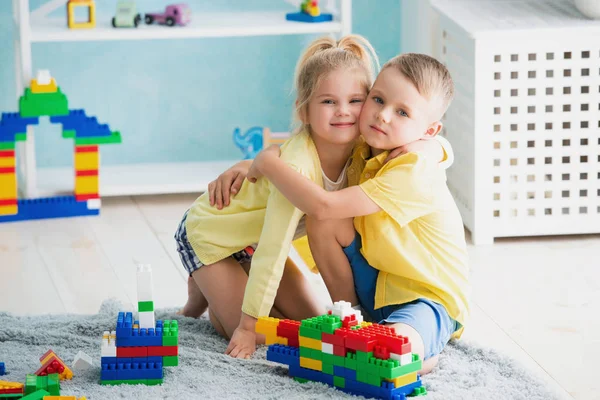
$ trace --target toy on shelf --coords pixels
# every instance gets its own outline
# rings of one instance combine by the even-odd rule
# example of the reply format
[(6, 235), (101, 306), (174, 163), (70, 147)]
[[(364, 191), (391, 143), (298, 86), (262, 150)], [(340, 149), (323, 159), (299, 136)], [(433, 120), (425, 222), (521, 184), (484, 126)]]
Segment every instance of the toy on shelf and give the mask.
[(271, 132), (269, 128), (256, 127), (252, 127), (242, 134), (240, 129), (236, 128), (233, 133), (233, 140), (236, 146), (239, 147), (244, 155), (244, 159), (253, 159), (262, 149), (274, 144), (282, 145), (291, 135), (287, 132)]
[(117, 6), (116, 15), (112, 19), (112, 26), (115, 28), (128, 28), (133, 27), (137, 28), (141, 21), (141, 15), (137, 13), (136, 2), (133, 0), (119, 0)]
[[(67, 98), (48, 71), (43, 70), (38, 72), (36, 79), (32, 79), (31, 84), (19, 101), (19, 113), (2, 113), (0, 121), (0, 223), (36, 219), (92, 215), (98, 215), (100, 207), (99, 182), (99, 145), (122, 142), (120, 132), (110, 130), (108, 125), (98, 123), (96, 117), (87, 117), (84, 110), (69, 110)], [(27, 126), (38, 124), (41, 116), (49, 116), (52, 123), (62, 123), (63, 138), (74, 139), (75, 196), (61, 196), (49, 198), (29, 199), (17, 199), (17, 183), (15, 146), (17, 141), (27, 141)]]
[(172, 27), (176, 25), (185, 26), (191, 21), (191, 10), (188, 5), (184, 3), (168, 5), (163, 13), (145, 13), (145, 22), (149, 25), (155, 22), (162, 25), (166, 25)]
[(286, 14), (286, 20), (292, 21), (303, 22), (313, 22), (311, 23), (331, 21), (333, 20), (332, 14), (323, 14), (321, 13), (318, 0), (304, 0), (301, 4), (301, 11), (299, 12)]
[(155, 321), (152, 287), (152, 274), (150, 266), (138, 266), (137, 275), (138, 301), (138, 320), (133, 320), (132, 312), (119, 312), (116, 325), (116, 330), (111, 332), (105, 331), (102, 338), (101, 353), (101, 384), (107, 385), (130, 384), (139, 384), (154, 385), (163, 383), (163, 367), (178, 366), (178, 321)]
[(93, 367), (93, 361), (91, 357), (84, 352), (83, 351), (79, 351), (75, 357), (71, 367), (75, 370), (81, 371), (89, 369)]
[[(71, 29), (83, 29), (94, 28), (96, 25), (96, 9), (95, 0), (69, 0), (67, 4), (67, 17), (68, 27)], [(86, 22), (77, 22), (75, 19), (75, 7), (87, 7), (88, 14), (88, 18)]]
[(256, 325), (256, 332), (265, 335), (266, 344), (270, 345), (267, 352), (267, 360), (289, 365), (289, 375), (300, 382), (313, 381), (325, 383), (351, 394), (387, 399), (403, 399), (407, 396), (423, 395), (427, 393), (417, 373), (423, 366), (418, 354), (413, 354), (408, 338), (396, 334), (392, 327), (364, 322), (360, 311), (354, 310), (348, 302), (341, 301), (333, 304), (326, 315), (307, 319), (301, 322), (267, 317), (260, 317)]
[(48, 350), (45, 354), (40, 357), (41, 366), (34, 374), (38, 376), (44, 376), (52, 374), (58, 374), (60, 380), (72, 379), (73, 373), (70, 369), (52, 350)]

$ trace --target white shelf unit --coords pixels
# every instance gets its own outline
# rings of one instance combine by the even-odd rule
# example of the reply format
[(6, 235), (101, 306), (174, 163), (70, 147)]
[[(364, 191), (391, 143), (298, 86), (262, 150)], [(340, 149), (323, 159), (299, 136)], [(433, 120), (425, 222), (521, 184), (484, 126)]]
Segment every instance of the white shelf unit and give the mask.
[[(66, 0), (49, 0), (36, 10), (30, 10), (29, 0), (13, 0), (13, 10), (15, 26), (15, 64), (17, 101), (32, 78), (32, 43), (144, 40), (197, 38), (236, 37), (330, 33), (341, 36), (351, 33), (352, 7), (351, 0), (340, 0), (339, 15), (331, 22), (313, 24), (285, 21), (285, 12), (247, 12), (195, 13), (191, 25), (179, 28), (140, 25), (137, 29), (114, 29), (109, 25), (110, 18), (98, 15), (96, 28), (88, 30), (69, 30), (66, 25), (66, 18), (55, 18), (46, 16), (66, 4)], [(239, 160), (182, 163), (155, 163), (100, 166), (100, 196), (115, 196), (197, 192), (205, 191), (209, 182), (220, 173)], [(64, 194), (73, 184), (73, 168), (37, 168), (35, 157), (35, 139), (33, 126), (27, 129), (27, 141), (17, 143), (18, 172), (21, 178), (20, 191), (27, 198)], [(123, 132), (124, 136), (134, 136), (136, 132)]]

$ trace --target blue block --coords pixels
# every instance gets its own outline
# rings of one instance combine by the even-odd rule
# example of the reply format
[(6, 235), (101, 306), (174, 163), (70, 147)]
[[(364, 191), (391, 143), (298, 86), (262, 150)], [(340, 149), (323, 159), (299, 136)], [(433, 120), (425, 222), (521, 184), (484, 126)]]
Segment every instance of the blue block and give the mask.
[(417, 380), (413, 383), (397, 388), (389, 390), (383, 387), (381, 388), (381, 392), (383, 396), (387, 396), (389, 392), (389, 397), (383, 397), (386, 398), (392, 399), (396, 396), (403, 395), (407, 396), (411, 394), (415, 389), (422, 386), (422, 384), (420, 376), (417, 376)]
[(5, 375), (6, 373), (5, 364), (4, 362), (0, 362), (0, 376)]
[(147, 362), (150, 363), (162, 363), (163, 361), (163, 356), (150, 356), (148, 357), (147, 358)]
[(127, 338), (132, 336), (133, 318), (131, 312), (119, 312), (118, 314), (116, 328), (117, 344), (115, 345), (120, 346), (119, 342), (121, 338)]
[(312, 381), (325, 383), (331, 386), (335, 385), (334, 384), (334, 376), (322, 372), (301, 367), (298, 365), (290, 365), (289, 372), (289, 376), (305, 379)]
[(0, 223), (52, 218), (60, 218), (82, 216), (99, 215), (99, 209), (92, 209), (88, 208), (88, 202), (84, 201), (78, 202), (74, 196), (59, 196), (57, 197), (17, 200), (18, 210), (18, 214), (0, 216)]
[[(117, 340), (116, 347), (135, 347), (158, 346), (162, 346), (162, 334), (163, 322), (159, 320), (156, 324), (156, 328), (152, 328), (148, 329), (144, 328), (140, 329), (138, 328), (128, 328), (129, 324), (125, 322), (129, 317), (125, 315), (120, 328), (119, 324), (121, 320), (118, 317), (117, 324)], [(139, 321), (134, 321), (132, 325), (139, 325)]]
[(102, 364), (101, 367), (101, 380), (114, 380), (118, 379), (117, 376), (117, 370), (116, 368), (117, 364)]
[(104, 364), (116, 364), (117, 360), (117, 357), (101, 357), (101, 365)]
[[(121, 359), (120, 357), (119, 362), (139, 363), (148, 363), (148, 357), (132, 357), (127, 359), (129, 360), (127, 361), (121, 361)], [(159, 361), (162, 362), (162, 360)], [(161, 358), (163, 357), (158, 357)], [(151, 361), (154, 362), (156, 361)]]
[(303, 22), (313, 23), (330, 21), (334, 20), (332, 14), (322, 14), (316, 17), (313, 17), (306, 13), (302, 12), (298, 12), (296, 13), (290, 13), (286, 14), (286, 20), (292, 21)]
[(299, 352), (298, 348), (283, 345), (279, 344), (273, 344), (268, 347), (267, 356), (267, 360), (291, 366), (292, 365), (299, 365)]
[(111, 132), (107, 124), (99, 124), (96, 117), (87, 117), (84, 110), (69, 110), (69, 114), (65, 116), (54, 116), (50, 118), (51, 122), (56, 123), (61, 123), (63, 127), (63, 130), (75, 130), (75, 138), (111, 136)]
[(162, 363), (117, 363), (117, 379), (129, 380), (130, 379), (159, 379), (163, 378), (163, 370)]
[(21, 117), (19, 113), (2, 113), (0, 121), (0, 142), (14, 142), (16, 134), (21, 133), (26, 133), (28, 125), (39, 125), (39, 118), (33, 117), (25, 118)]
[(334, 366), (334, 375), (355, 381), (356, 381), (356, 371), (351, 369), (339, 366)]
[[(127, 363), (131, 363), (134, 358), (130, 357), (119, 357), (117, 358), (116, 359), (115, 364), (122, 363), (122, 364)], [(145, 360), (141, 362), (147, 362), (147, 360), (143, 359)], [(138, 362), (137, 360), (136, 362)]]

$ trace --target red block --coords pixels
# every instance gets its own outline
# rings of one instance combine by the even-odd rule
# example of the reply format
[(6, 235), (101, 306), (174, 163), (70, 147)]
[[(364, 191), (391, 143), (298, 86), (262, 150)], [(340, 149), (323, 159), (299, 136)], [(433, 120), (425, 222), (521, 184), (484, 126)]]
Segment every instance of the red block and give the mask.
[[(59, 362), (56, 357), (52, 357), (33, 374), (40, 376), (44, 376), (55, 373), (61, 374), (65, 370), (64, 365)], [(41, 359), (45, 356), (44, 354)]]
[(0, 174), (4, 174), (15, 173), (15, 167), (0, 167)]
[(283, 320), (279, 322), (277, 329), (277, 336), (287, 338), (288, 340), (288, 346), (299, 347), (299, 333), (300, 321), (287, 320)]
[(399, 336), (394, 337), (385, 337), (386, 346), (391, 353), (399, 354), (402, 355), (411, 352), (411, 344), (407, 337)]
[(81, 171), (76, 171), (76, 175), (77, 177), (86, 176), (98, 176), (98, 170), (79, 170)]
[(334, 355), (340, 356), (342, 357), (346, 357), (347, 349), (343, 346), (334, 345)]
[(361, 332), (364, 330), (360, 329), (349, 332), (345, 340), (346, 349), (358, 351), (369, 352), (373, 351), (376, 344), (377, 344), (377, 340), (376, 336), (370, 333), (366, 332)]
[(17, 205), (17, 199), (0, 199), (0, 206), (6, 206), (13, 205)]
[(13, 150), (1, 150), (0, 153), (0, 157), (15, 157), (15, 151)]
[(388, 348), (383, 346), (377, 345), (376, 345), (374, 350), (374, 354), (373, 354), (375, 358), (386, 360), (390, 358), (390, 352)]
[(148, 357), (153, 356), (174, 356), (178, 355), (178, 346), (151, 346), (147, 347), (147, 355)]
[(332, 344), (335, 346), (344, 346), (344, 337), (342, 336), (337, 335), (333, 334), (329, 334), (324, 332), (322, 334), (322, 342)]
[(95, 193), (97, 194), (91, 194), (75, 195), (76, 201), (80, 202), (85, 201), (92, 199), (96, 199), (100, 198), (99, 194)]
[(0, 395), (9, 394), (22, 394), (24, 393), (23, 388), (12, 388), (10, 389), (0, 389)]
[(117, 358), (122, 357), (147, 357), (150, 355), (149, 352), (150, 347), (144, 347), (146, 346), (142, 347), (117, 347)]
[(352, 315), (345, 317), (342, 321), (342, 326), (347, 328), (358, 324), (358, 320), (357, 322), (356, 317), (353, 313)]
[(93, 145), (89, 146), (77, 146), (75, 147), (75, 151), (76, 153), (93, 152), (98, 152), (98, 145)]

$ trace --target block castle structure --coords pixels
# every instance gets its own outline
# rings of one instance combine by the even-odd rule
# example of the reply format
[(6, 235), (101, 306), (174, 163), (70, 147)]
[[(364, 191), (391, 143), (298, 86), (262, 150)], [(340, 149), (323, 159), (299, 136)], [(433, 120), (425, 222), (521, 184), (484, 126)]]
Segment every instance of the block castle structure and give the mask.
[[(84, 110), (69, 110), (67, 98), (48, 71), (40, 71), (19, 101), (19, 112), (9, 113), (2, 113), (0, 121), (0, 222), (7, 222), (36, 219), (90, 215), (98, 215), (100, 206), (99, 183), (99, 168), (100, 164), (99, 145), (122, 142), (119, 131), (111, 131), (107, 125), (98, 123), (97, 118), (87, 116)], [(39, 124), (39, 117), (49, 116), (51, 123), (62, 123), (62, 137), (74, 140), (74, 166), (75, 188), (73, 196), (62, 196), (49, 198), (27, 199), (18, 199), (18, 186), (16, 170), (16, 141), (27, 141), (27, 131), (29, 126)]]
[(334, 304), (325, 315), (304, 320), (300, 322), (266, 317), (259, 318), (255, 331), (266, 336), (266, 344), (270, 345), (267, 352), (267, 360), (289, 365), (289, 375), (301, 382), (312, 381), (325, 383), (352, 394), (387, 399), (401, 400), (409, 396), (425, 395), (426, 391), (417, 373), (422, 367), (422, 361), (417, 354), (411, 353), (411, 344), (406, 337), (397, 335), (392, 327), (364, 322), (360, 311), (354, 310), (349, 303), (341, 301)]
[(117, 317), (116, 330), (111, 332), (105, 331), (103, 335), (101, 349), (101, 383), (110, 385), (121, 384), (141, 384), (154, 385), (163, 383), (163, 367), (178, 366), (178, 321), (155, 321), (152, 287), (152, 274), (150, 266), (138, 266), (137, 274), (138, 306), (138, 320), (134, 320), (132, 312), (120, 312)]

